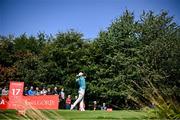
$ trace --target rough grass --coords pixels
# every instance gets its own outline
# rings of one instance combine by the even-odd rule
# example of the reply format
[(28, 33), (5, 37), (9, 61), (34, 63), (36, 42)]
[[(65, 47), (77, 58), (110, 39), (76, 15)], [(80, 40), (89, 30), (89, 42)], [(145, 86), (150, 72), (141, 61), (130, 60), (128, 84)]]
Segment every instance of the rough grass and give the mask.
[[(147, 115), (148, 114), (142, 111), (124, 110), (114, 111), (110, 112), (104, 111), (90, 111), (88, 110), (84, 112), (77, 111), (61, 110), (41, 110), (42, 114), (44, 114), (45, 115), (47, 120), (137, 120), (148, 119)], [(32, 118), (31, 114), (27, 114), (26, 116), (18, 115), (17, 116), (17, 112), (14, 110), (8, 110), (4, 111), (1, 111), (0, 114), (0, 118), (1, 120), (6, 119), (10, 120), (19, 119), (21, 120), (26, 119), (37, 119), (33, 117)]]

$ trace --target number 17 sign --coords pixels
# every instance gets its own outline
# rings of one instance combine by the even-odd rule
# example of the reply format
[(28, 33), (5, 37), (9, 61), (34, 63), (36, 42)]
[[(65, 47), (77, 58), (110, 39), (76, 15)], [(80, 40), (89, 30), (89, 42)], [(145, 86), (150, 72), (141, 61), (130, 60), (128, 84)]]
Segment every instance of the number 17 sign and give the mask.
[(9, 107), (7, 108), (12, 109), (21, 109), (23, 105), (23, 94), (24, 82), (12, 82), (11, 80), (10, 84), (9, 93)]

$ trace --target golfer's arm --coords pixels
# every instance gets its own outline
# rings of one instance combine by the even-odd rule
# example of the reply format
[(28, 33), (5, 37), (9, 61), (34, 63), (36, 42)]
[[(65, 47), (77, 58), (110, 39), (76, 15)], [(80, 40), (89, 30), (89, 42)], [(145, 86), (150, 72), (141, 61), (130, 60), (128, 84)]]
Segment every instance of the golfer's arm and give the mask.
[(76, 81), (77, 83), (79, 80), (79, 78), (77, 78)]

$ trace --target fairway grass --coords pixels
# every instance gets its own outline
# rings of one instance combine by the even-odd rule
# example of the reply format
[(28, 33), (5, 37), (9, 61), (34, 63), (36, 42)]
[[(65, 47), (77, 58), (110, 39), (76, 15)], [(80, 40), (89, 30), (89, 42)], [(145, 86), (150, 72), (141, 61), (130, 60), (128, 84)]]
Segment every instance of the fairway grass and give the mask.
[[(143, 111), (125, 110), (114, 111), (110, 112), (97, 110), (98, 111), (92, 111), (88, 110), (83, 112), (78, 111), (60, 110), (41, 110), (42, 113), (46, 116), (48, 120), (138, 120), (147, 119), (147, 113), (143, 112)], [(19, 120), (30, 119), (31, 117), (31, 115), (28, 115), (25, 117), (18, 115), (17, 115), (15, 110), (7, 110), (5, 111), (0, 111), (0, 119), (3, 120), (8, 120), (21, 119)]]
[(60, 115), (61, 113), (63, 117), (65, 120), (84, 120), (82, 119), (87, 120), (112, 120), (125, 119), (130, 120), (139, 119), (141, 120), (146, 118), (146, 113), (138, 111), (127, 111), (123, 110), (121, 111), (115, 111), (111, 112), (103, 111), (87, 111), (83, 112), (77, 111), (69, 111), (71, 112), (64, 111), (60, 111)]

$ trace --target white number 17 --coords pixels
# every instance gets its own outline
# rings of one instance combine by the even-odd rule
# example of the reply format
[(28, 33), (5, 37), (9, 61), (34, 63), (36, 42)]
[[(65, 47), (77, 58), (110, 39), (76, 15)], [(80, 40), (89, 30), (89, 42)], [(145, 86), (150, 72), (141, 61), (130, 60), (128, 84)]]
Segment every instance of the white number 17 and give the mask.
[(18, 95), (19, 94), (21, 89), (12, 89), (13, 95)]

